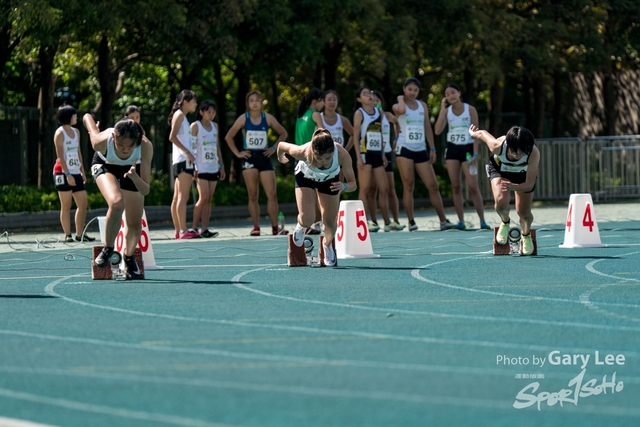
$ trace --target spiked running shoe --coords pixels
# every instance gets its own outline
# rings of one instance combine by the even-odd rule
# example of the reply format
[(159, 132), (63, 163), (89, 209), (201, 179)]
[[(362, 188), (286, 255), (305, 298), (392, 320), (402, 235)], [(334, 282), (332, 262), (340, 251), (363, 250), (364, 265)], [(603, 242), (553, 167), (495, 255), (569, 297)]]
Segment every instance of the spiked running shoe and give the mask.
[(95, 259), (94, 261), (94, 265), (99, 268), (103, 268), (107, 267), (110, 263), (110, 259), (112, 255), (114, 252), (114, 248), (112, 247), (108, 247), (104, 246), (101, 251)]
[(137, 280), (143, 278), (134, 256), (126, 256), (126, 254), (124, 258), (125, 264), (125, 270), (127, 277), (127, 279), (132, 280)]
[(533, 254), (534, 250), (534, 247), (532, 239), (531, 234), (525, 235), (523, 233), (522, 238), (522, 254), (525, 255), (529, 255)]
[(496, 235), (496, 242), (501, 245), (503, 245), (507, 243), (509, 232), (510, 226), (510, 222), (505, 223), (501, 222), (500, 226)]
[(485, 221), (481, 221), (480, 228), (481, 229), (490, 230), (491, 228), (492, 227), (488, 225)]
[(212, 232), (208, 229), (204, 229), (200, 234), (201, 237), (206, 238), (211, 238), (216, 237), (220, 234), (216, 231)]
[(328, 246), (324, 246), (324, 264), (327, 266), (335, 266), (337, 261), (335, 252), (333, 248), (333, 244)]
[(452, 229), (461, 230), (466, 230), (466, 226), (464, 222), (462, 221), (460, 221), (452, 227), (451, 227)]
[(457, 227), (447, 219), (445, 221), (440, 223), (440, 230), (446, 230), (451, 229)]
[(372, 221), (368, 221), (368, 224), (367, 222), (369, 232), (375, 232), (379, 231), (380, 228), (378, 224)]

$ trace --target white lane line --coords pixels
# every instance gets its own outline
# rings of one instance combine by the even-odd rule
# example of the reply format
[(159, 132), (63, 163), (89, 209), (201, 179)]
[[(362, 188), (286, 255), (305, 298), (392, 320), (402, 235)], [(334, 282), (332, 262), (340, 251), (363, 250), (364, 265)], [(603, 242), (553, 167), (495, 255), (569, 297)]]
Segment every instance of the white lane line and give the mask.
[[(238, 283), (243, 276), (250, 273), (262, 270), (263, 269), (256, 269), (241, 273), (232, 278), (233, 285), (238, 288), (264, 296), (297, 302), (346, 308), (389, 313), (389, 312), (402, 314), (417, 315), (425, 315), (438, 317), (482, 321), (512, 323), (537, 324), (550, 326), (571, 327), (594, 329), (639, 332), (640, 328), (633, 326), (603, 325), (577, 322), (555, 321), (549, 320), (518, 318), (467, 315), (453, 314), (425, 311), (401, 309), (390, 307), (385, 308), (355, 304), (348, 304), (301, 298), (279, 295), (256, 289)], [(527, 300), (536, 299), (537, 301), (538, 297), (516, 296)], [(499, 293), (493, 293), (503, 296)]]
[[(640, 318), (626, 315), (604, 309), (600, 307), (601, 303), (591, 301), (591, 295), (594, 293), (611, 286), (619, 286), (619, 282), (614, 284), (606, 284), (602, 285), (583, 293), (580, 297), (580, 301), (589, 309), (604, 315), (621, 319), (633, 322), (640, 322)], [(606, 259), (599, 259), (591, 262), (585, 266), (586, 270), (594, 274), (609, 278), (614, 278), (624, 282), (639, 282), (639, 279), (629, 278), (624, 278), (608, 274), (601, 272), (595, 268), (595, 264)], [(638, 252), (622, 255), (625, 256), (637, 254)]]
[(56, 398), (11, 390), (10, 389), (0, 388), (0, 396), (7, 398), (25, 401), (79, 411), (99, 414), (103, 414), (116, 417), (169, 424), (192, 427), (233, 427), (228, 424), (211, 423), (200, 420), (169, 415), (151, 413), (147, 412), (131, 410), (101, 405), (79, 402), (66, 399)]
[[(466, 259), (475, 258), (480, 258), (478, 257), (465, 257), (461, 258), (457, 258), (435, 262), (420, 267), (412, 271), (412, 276), (421, 281), (441, 287), (477, 293), (507, 297), (520, 298), (527, 300), (547, 301), (576, 304), (583, 304), (580, 300), (569, 299), (565, 298), (556, 298), (509, 293), (505, 292), (489, 291), (448, 284), (431, 280), (421, 276), (420, 271), (429, 267), (436, 265), (450, 262), (454, 262)], [(636, 308), (640, 307), (638, 304), (616, 303), (611, 303), (603, 302), (599, 305), (603, 305), (615, 307), (629, 307)]]
[(38, 423), (22, 420), (4, 417), (0, 417), (0, 427), (56, 427), (52, 425)]

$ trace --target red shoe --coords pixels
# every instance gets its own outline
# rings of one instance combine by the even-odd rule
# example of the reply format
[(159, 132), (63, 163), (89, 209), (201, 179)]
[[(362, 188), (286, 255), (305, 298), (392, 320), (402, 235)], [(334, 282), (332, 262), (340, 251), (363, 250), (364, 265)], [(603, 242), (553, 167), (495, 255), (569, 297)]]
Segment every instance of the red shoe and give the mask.
[(250, 232), (250, 236), (261, 236), (260, 227), (254, 227), (254, 229)]
[(290, 232), (289, 231), (285, 229), (278, 226), (274, 227), (272, 227), (272, 234), (275, 235), (286, 235)]
[(185, 232), (185, 233), (180, 234), (180, 239), (189, 239), (200, 238), (200, 237), (199, 233), (192, 229), (190, 229)]

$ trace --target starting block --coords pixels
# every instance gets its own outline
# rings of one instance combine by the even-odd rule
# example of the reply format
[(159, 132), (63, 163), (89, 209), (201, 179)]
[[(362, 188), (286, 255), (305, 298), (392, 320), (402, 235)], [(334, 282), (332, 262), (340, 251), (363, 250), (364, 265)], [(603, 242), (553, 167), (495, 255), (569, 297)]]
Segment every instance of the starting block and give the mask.
[[(496, 238), (499, 227), (494, 227), (493, 251), (494, 255), (507, 255), (518, 256), (522, 255), (522, 242), (520, 229), (514, 227), (510, 228), (508, 240), (506, 244), (498, 244)], [(530, 231), (534, 248), (532, 256), (537, 255), (537, 248), (536, 231), (532, 228)]]
[(313, 256), (314, 242), (312, 238), (305, 236), (303, 246), (299, 247), (293, 242), (293, 234), (289, 234), (288, 267), (295, 267), (306, 266), (317, 267), (321, 266), (321, 261), (317, 258)]
[[(324, 262), (324, 255), (325, 257), (324, 248), (325, 248), (324, 241), (324, 236), (320, 236), (320, 240), (319, 253), (318, 258), (319, 256), (320, 265), (324, 267), (326, 265)], [(335, 254), (335, 237), (332, 242), (332, 246)], [(337, 266), (338, 265), (337, 260), (337, 253), (336, 256), (336, 262), (335, 266)]]
[[(92, 271), (92, 280), (127, 280), (127, 275), (124, 269), (124, 260), (120, 252), (114, 251), (110, 260), (110, 265), (104, 268), (99, 268), (93, 264), (93, 260), (99, 255), (102, 250), (103, 246), (93, 246)], [(134, 256), (141, 274), (141, 279), (144, 279), (144, 266), (142, 257), (142, 253), (138, 247), (134, 251)]]

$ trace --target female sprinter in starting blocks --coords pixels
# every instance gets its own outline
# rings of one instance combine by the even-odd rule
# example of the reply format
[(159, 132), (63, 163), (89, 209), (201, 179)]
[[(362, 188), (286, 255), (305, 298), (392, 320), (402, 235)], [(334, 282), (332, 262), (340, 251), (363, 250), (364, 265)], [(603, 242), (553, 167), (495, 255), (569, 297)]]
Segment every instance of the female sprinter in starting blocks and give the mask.
[(101, 268), (106, 268), (113, 253), (115, 240), (120, 228), (123, 211), (127, 226), (126, 243), (124, 252), (125, 270), (128, 279), (140, 279), (140, 270), (133, 255), (143, 227), (141, 223), (144, 205), (144, 196), (148, 194), (150, 189), (149, 185), (153, 152), (153, 147), (150, 141), (143, 137), (144, 132), (140, 125), (128, 118), (119, 120), (114, 127), (100, 132), (91, 114), (85, 114), (83, 118), (84, 125), (88, 129), (92, 146), (95, 151), (91, 169), (93, 177), (108, 205), (104, 246), (101, 252), (94, 260), (94, 266)]
[[(315, 221), (315, 205), (316, 197), (319, 202), (324, 228), (324, 264), (328, 266), (335, 266), (337, 262), (333, 242), (337, 227), (337, 216), (339, 209), (340, 196), (341, 191), (352, 192), (357, 189), (351, 158), (349, 154), (339, 143), (335, 142), (330, 132), (320, 127), (313, 134), (312, 141), (300, 146), (284, 142), (279, 143), (277, 149), (278, 160), (282, 163), (288, 163), (288, 159), (284, 154), (288, 154), (298, 161), (295, 169), (296, 191), (296, 199), (299, 212), (296, 227), (293, 234), (293, 243), (300, 248), (304, 243), (305, 230)], [(341, 182), (339, 177), (341, 168), (347, 183)]]
[(535, 248), (530, 234), (533, 217), (531, 210), (534, 189), (536, 183), (540, 158), (540, 152), (536, 146), (533, 134), (525, 128), (517, 126), (512, 127), (505, 136), (496, 138), (486, 131), (480, 130), (473, 123), (468, 130), (471, 137), (483, 141), (488, 147), (492, 154), (487, 165), (487, 173), (490, 179), (495, 202), (495, 209), (502, 220), (496, 236), (496, 243), (503, 245), (508, 241), (510, 225), (510, 191), (514, 191), (516, 211), (519, 216), (522, 229), (522, 255), (532, 255)]

